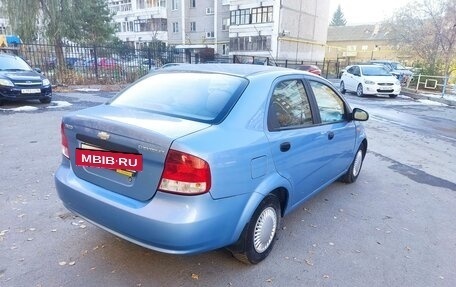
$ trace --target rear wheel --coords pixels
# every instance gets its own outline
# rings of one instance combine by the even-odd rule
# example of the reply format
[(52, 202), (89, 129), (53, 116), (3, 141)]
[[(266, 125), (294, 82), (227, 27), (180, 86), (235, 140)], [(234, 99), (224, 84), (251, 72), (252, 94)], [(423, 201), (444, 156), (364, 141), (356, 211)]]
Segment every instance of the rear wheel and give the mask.
[(345, 86), (343, 81), (341, 81), (340, 86), (340, 91), (343, 95), (346, 91)]
[(356, 91), (356, 95), (359, 97), (362, 97), (363, 95), (363, 89), (362, 84), (359, 84)]
[(364, 144), (361, 144), (361, 145), (355, 155), (354, 159), (347, 172), (347, 173), (342, 176), (341, 181), (347, 183), (352, 183), (356, 181), (358, 177), (362, 167), (363, 160), (365, 156)]
[(271, 251), (275, 242), (277, 232), (280, 222), (281, 211), (279, 199), (271, 194), (265, 197), (255, 211), (248, 225), (246, 230), (242, 235), (241, 241), (243, 241), (241, 245), (243, 250), (239, 250), (232, 255), (239, 260), (247, 264), (257, 264), (266, 258)]

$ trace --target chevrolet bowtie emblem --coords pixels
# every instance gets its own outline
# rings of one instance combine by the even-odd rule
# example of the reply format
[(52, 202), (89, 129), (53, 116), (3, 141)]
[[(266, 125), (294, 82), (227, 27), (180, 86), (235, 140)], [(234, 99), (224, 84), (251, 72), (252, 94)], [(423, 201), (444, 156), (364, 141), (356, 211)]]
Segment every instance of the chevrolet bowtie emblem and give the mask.
[(108, 133), (104, 132), (100, 132), (96, 135), (101, 139), (103, 140), (107, 140), (111, 137), (110, 136)]

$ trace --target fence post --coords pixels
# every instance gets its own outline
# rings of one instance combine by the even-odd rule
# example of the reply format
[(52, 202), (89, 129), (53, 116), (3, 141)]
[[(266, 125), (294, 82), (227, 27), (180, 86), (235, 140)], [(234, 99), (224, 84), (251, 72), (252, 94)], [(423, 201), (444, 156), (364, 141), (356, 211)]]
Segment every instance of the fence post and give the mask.
[(288, 60), (286, 58), (285, 62), (285, 66), (287, 69), (288, 65)]
[(99, 76), (98, 75), (98, 63), (97, 50), (97, 46), (95, 45), (93, 46), (94, 64), (95, 77), (98, 81)]
[(441, 95), (442, 99), (445, 95), (447, 85), (448, 81), (448, 76), (446, 75), (444, 79), (444, 84), (442, 90), (442, 97)]
[(418, 91), (420, 82), (421, 74), (418, 75), (417, 85), (415, 90), (416, 94)]
[(151, 48), (149, 45), (147, 48), (148, 67), (150, 71), (152, 65), (151, 56), (152, 58)]

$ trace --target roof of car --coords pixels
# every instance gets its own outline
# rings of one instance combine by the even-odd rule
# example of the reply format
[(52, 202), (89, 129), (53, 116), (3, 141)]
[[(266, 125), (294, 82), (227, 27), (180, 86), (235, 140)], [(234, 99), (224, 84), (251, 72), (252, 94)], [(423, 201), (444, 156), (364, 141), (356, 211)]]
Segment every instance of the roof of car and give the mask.
[(359, 65), (354, 65), (352, 66), (367, 67), (382, 67), (382, 66), (374, 64), (357, 64)]
[(399, 63), (398, 61), (388, 60), (370, 60), (370, 62), (375, 63)]
[(244, 64), (182, 64), (176, 66), (168, 67), (162, 70), (155, 70), (158, 72), (182, 71), (205, 72), (213, 72), (224, 73), (238, 76), (247, 77), (259, 73), (271, 72), (275, 72), (279, 71), (292, 73), (293, 72), (303, 72), (301, 71), (295, 70), (279, 67), (262, 65)]

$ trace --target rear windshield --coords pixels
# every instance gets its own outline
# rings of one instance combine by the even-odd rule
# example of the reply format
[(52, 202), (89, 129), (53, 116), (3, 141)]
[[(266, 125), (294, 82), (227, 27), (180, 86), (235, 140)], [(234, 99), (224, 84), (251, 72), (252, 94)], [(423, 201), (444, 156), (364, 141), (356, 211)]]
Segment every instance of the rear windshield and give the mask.
[(245, 78), (222, 74), (210, 73), (186, 72), (167, 72), (152, 74), (135, 83), (112, 100), (110, 104), (116, 106), (122, 106), (144, 110), (199, 121), (209, 123), (217, 123), (224, 119), (226, 115), (238, 99), (248, 82)]

